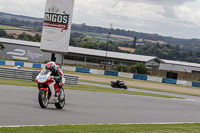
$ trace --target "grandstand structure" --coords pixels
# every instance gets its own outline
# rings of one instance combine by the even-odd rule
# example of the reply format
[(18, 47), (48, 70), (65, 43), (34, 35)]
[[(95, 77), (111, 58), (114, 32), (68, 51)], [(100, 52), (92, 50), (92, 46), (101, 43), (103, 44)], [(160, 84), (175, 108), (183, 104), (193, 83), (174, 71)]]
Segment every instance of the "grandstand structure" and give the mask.
[[(136, 64), (137, 62), (140, 63), (144, 63), (146, 66), (151, 67), (155, 67), (161, 70), (171, 71), (175, 71), (191, 73), (200, 73), (200, 64), (194, 63), (185, 62), (168, 60), (160, 59), (157, 57), (132, 54), (123, 53), (107, 51), (106, 55), (106, 51), (100, 50), (91, 49), (76, 47), (69, 46), (68, 51), (68, 53), (64, 54), (56, 54), (56, 63), (59, 64), (73, 64), (92, 65), (99, 66), (104, 64), (105, 62), (105, 57), (108, 62), (106, 64), (111, 66), (116, 65), (120, 63), (126, 64), (127, 66)], [(51, 59), (51, 53), (41, 51), (40, 48), (40, 43), (36, 42), (25, 41), (12, 39), (0, 38), (0, 42), (4, 45), (5, 49), (0, 51), (0, 59), (3, 60), (12, 60), (23, 61), (43, 63), (43, 62), (52, 60)]]

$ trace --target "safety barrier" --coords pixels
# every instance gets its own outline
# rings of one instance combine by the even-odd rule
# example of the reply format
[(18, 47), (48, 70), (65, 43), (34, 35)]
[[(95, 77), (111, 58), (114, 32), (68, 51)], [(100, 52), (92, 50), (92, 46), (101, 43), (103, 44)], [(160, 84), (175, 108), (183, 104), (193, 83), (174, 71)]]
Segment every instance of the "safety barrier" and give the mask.
[(120, 77), (129, 78), (133, 78), (133, 74), (121, 72), (119, 72), (118, 75)]
[(89, 73), (90, 73), (90, 69), (84, 68), (78, 68), (77, 66), (76, 71), (76, 72)]
[(102, 70), (90, 69), (90, 73), (93, 74), (105, 75), (104, 74), (104, 70)]
[(113, 76), (118, 76), (118, 72), (109, 71), (105, 71), (104, 74), (104, 75)]
[(162, 78), (159, 77), (149, 76), (147, 78), (148, 81), (159, 82), (161, 83), (162, 82)]
[(178, 79), (176, 84), (188, 86), (192, 86), (192, 81), (179, 80)]
[[(23, 80), (31, 81), (35, 81), (36, 76), (40, 73), (38, 71), (24, 70), (20, 69), (8, 68), (0, 67), (0, 78), (16, 79)], [(76, 86), (78, 85), (78, 76), (66, 75), (64, 75), (65, 79), (66, 80), (65, 85), (69, 85)]]
[(195, 87), (200, 87), (200, 83), (198, 82), (192, 82), (192, 86)]
[[(146, 80), (156, 82), (166, 83), (173, 84), (185, 85), (186, 86), (200, 87), (200, 82), (196, 82), (180, 80), (170, 79), (157, 77), (142, 75), (133, 74), (129, 73), (119, 72), (108, 71), (92, 69), (82, 68), (67, 66), (61, 66), (63, 70), (75, 72), (89, 73), (96, 74), (104, 75), (115, 76), (127, 78), (131, 78), (141, 80)], [(0, 65), (16, 66), (18, 65), (22, 67), (40, 68), (44, 68), (45, 64), (31, 63), (22, 62), (8, 61), (0, 60)], [(19, 76), (16, 78), (20, 78), (24, 76)], [(7, 75), (8, 78), (11, 75)], [(3, 75), (2, 72), (1, 75)], [(72, 80), (71, 78), (70, 80)], [(76, 80), (75, 81), (76, 83)]]
[(78, 86), (78, 76), (66, 75), (64, 75), (65, 79), (65, 85), (76, 86)]
[(1, 60), (0, 61), (0, 65), (5, 65), (5, 61)]
[(24, 63), (24, 67), (31, 67), (32, 68), (33, 67), (33, 63)]
[(162, 84), (163, 83), (176, 84), (177, 82), (178, 81), (174, 79), (164, 78), (162, 80)]
[(33, 71), (26, 70), (16, 69), (4, 68), (0, 67), (0, 78), (16, 79), (24, 80), (33, 81)]
[(15, 62), (13, 61), (6, 61), (6, 64), (4, 65), (11, 66), (15, 66)]
[(76, 71), (76, 67), (64, 66), (63, 65), (62, 70), (64, 70), (74, 72)]
[(133, 77), (133, 79), (146, 80), (147, 80), (147, 76), (145, 75), (140, 75), (134, 74)]

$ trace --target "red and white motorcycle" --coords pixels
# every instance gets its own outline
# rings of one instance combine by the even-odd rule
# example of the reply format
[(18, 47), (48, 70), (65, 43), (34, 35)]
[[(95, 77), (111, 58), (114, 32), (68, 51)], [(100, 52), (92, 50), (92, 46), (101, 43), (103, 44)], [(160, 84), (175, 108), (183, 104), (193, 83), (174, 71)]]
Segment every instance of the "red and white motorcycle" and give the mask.
[[(58, 109), (62, 109), (64, 107), (65, 103), (65, 98), (64, 89), (60, 90), (55, 80), (55, 77), (51, 76), (51, 71), (50, 71), (46, 69), (42, 69), (40, 73), (38, 75), (35, 80), (38, 84), (39, 93), (38, 94), (38, 99), (39, 103), (42, 108), (46, 108), (48, 105), (49, 104), (55, 104), (56, 108)], [(64, 76), (62, 79), (62, 84), (64, 84), (65, 80)]]

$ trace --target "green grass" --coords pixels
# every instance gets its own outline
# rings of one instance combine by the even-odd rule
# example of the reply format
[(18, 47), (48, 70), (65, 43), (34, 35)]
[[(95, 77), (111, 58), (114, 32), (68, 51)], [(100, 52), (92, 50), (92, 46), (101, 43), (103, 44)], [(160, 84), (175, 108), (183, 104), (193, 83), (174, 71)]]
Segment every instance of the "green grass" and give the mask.
[(25, 30), (22, 28), (10, 26), (0, 25), (0, 29), (9, 30)]
[[(86, 73), (74, 72), (64, 71), (64, 73), (69, 74), (80, 75), (91, 76), (91, 79), (94, 75), (94, 77), (98, 77), (107, 78), (114, 79), (118, 80), (118, 79), (120, 80), (133, 81), (145, 83), (157, 84), (162, 85), (171, 86), (180, 87), (189, 88), (196, 89), (200, 89), (199, 87), (194, 87), (181, 85), (175, 84), (170, 84), (157, 82), (149, 81), (134, 79), (121, 77), (113, 76), (104, 75), (92, 74)], [(110, 82), (106, 83), (109, 84), (109, 83)], [(91, 82), (93, 82), (92, 80)]]
[[(90, 91), (98, 92), (111, 93), (122, 94), (133, 95), (150, 96), (154, 97), (169, 98), (174, 98), (183, 99), (185, 98), (177, 97), (169, 96), (165, 95), (153, 94), (149, 93), (137, 92), (125, 90), (119, 89), (115, 89), (102, 87), (87, 85), (81, 85), (81, 84), (77, 86), (65, 86), (62, 88), (72, 90)], [(22, 86), (37, 87), (37, 83), (36, 82), (28, 81), (17, 80), (9, 79), (0, 79), (0, 84), (5, 85), (9, 85)]]
[[(194, 96), (200, 96), (200, 94), (190, 93), (176, 91), (168, 90), (161, 89), (151, 88), (142, 87), (138, 86), (134, 86), (128, 85), (129, 88), (134, 88), (146, 90), (157, 91), (161, 92), (165, 92), (177, 94), (189, 95)], [(111, 84), (107, 82), (93, 81), (92, 81), (80, 79), (78, 80), (82, 82), (94, 83), (108, 85), (109, 85)]]
[(120, 89), (115, 89), (102, 87), (87, 85), (81, 85), (81, 83), (78, 87), (66, 86), (63, 87), (66, 89), (76, 90), (89, 91), (99, 92), (110, 93), (122, 94), (133, 95), (148, 96), (156, 97), (167, 98), (172, 98), (183, 99), (185, 98), (177, 97), (170, 96), (157, 94), (147, 93), (139, 92), (131, 91)]
[(184, 87), (196, 89), (200, 89), (199, 87), (183, 86), (185, 85), (171, 84), (163, 83), (151, 81), (141, 80), (129, 78), (120, 77), (114, 76), (104, 75), (96, 74), (86, 73), (76, 72), (66, 71), (62, 71), (67, 74), (82, 75), (89, 76), (93, 77), (91, 76), (97, 77), (108, 78), (117, 79), (130, 81), (134, 81), (146, 83), (158, 84), (172, 86)]
[(4, 79), (0, 78), (0, 84), (5, 85), (10, 85), (21, 86), (36, 87), (37, 87), (37, 83), (35, 82), (22, 80), (18, 80), (8, 79)]
[[(195, 89), (200, 89), (199, 87), (183, 86), (185, 85), (170, 84), (160, 83), (158, 82), (148, 81), (133, 79), (120, 77), (104, 75), (93, 74), (85, 73), (76, 72), (62, 71), (66, 74), (80, 75), (91, 76), (91, 78), (95, 77), (99, 77), (106, 78), (123, 80), (139, 82), (146, 83), (156, 84), (165, 85), (170, 87), (171, 86), (188, 88)], [(128, 85), (128, 87), (140, 89), (156, 91), (165, 92), (173, 93), (177, 94), (181, 94), (195, 96), (200, 96), (199, 94), (189, 93), (180, 92), (176, 91), (167, 90), (152, 88), (148, 88), (137, 86), (132, 86)], [(110, 85), (110, 81), (106, 82), (91, 81), (87, 80), (79, 79), (79, 81), (86, 82), (102, 84)], [(22, 69), (27, 69), (40, 71), (42, 69), (40, 68), (30, 68), (22, 67)], [(13, 67), (12, 65), (11, 67)]]
[[(62, 71), (66, 74), (80, 75), (91, 76), (92, 79), (92, 77), (96, 77), (109, 78), (114, 79), (118, 80), (116, 79), (122, 80), (133, 81), (147, 83), (157, 84), (169, 86), (183, 87), (186, 88), (184, 87), (195, 89), (200, 89), (199, 87), (183, 86), (185, 85), (171, 84), (163, 83), (150, 81), (140, 80), (136, 79), (126, 78), (114, 76), (103, 75), (95, 74), (86, 73), (76, 72), (64, 71)], [(20, 67), (23, 69), (36, 70), (40, 71), (42, 69), (40, 68), (34, 68)], [(5, 65), (0, 65), (0, 66), (5, 67)], [(15, 67), (13, 66), (8, 66), (11, 67)], [(91, 82), (93, 82), (92, 80)]]
[[(107, 41), (107, 35), (105, 35), (101, 33), (87, 32), (73, 31), (71, 32), (77, 32), (81, 33), (86, 36), (89, 36), (97, 40), (106, 41)], [(110, 40), (117, 42), (122, 42), (127, 41), (125, 42), (129, 41), (129, 42), (132, 40), (122, 38), (114, 37), (110, 37)]]
[(48, 126), (40, 127), (42, 126), (28, 127), (6, 127), (0, 128), (0, 133), (46, 133), (199, 133), (200, 131), (200, 125), (199, 123), (195, 123), (193, 124), (133, 124), (125, 125), (115, 124), (111, 125), (107, 124), (99, 125), (64, 125), (52, 126)]

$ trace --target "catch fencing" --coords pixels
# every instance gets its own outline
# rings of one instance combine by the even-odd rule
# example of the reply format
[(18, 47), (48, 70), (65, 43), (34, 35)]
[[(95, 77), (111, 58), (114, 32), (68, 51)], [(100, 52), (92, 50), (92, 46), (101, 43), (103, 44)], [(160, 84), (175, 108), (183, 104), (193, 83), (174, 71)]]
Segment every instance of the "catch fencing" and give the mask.
[[(36, 76), (40, 73), (37, 71), (26, 70), (20, 69), (8, 68), (0, 67), (0, 78), (12, 79), (23, 80), (31, 81), (35, 81)], [(65, 79), (65, 85), (76, 86), (78, 86), (78, 76), (66, 75), (64, 75)]]

